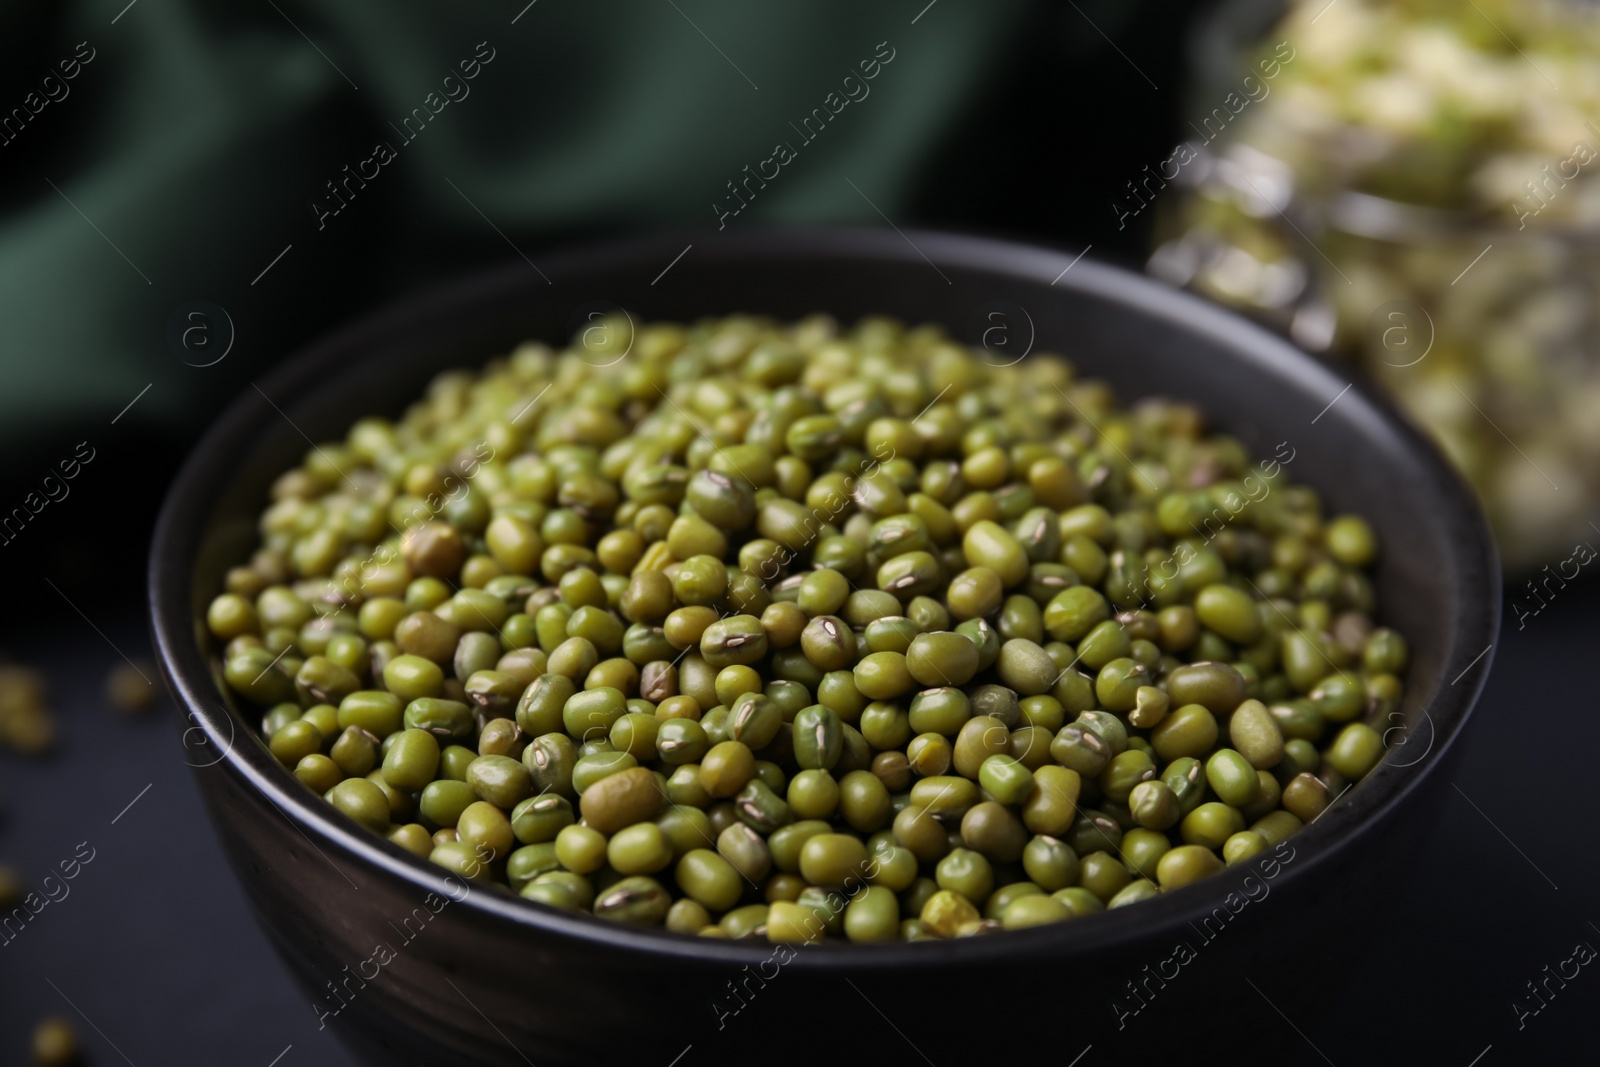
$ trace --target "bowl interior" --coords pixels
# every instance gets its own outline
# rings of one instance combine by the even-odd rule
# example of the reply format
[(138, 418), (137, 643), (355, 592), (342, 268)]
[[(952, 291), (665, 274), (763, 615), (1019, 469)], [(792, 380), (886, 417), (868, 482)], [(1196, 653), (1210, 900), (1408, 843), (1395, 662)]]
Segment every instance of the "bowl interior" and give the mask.
[[(1382, 402), (1272, 336), (1226, 312), (1132, 274), (1047, 250), (975, 238), (889, 231), (813, 230), (659, 236), (539, 258), (542, 275), (521, 264), (409, 301), (323, 342), (256, 383), (217, 423), (180, 474), (163, 511), (152, 554), (151, 597), (157, 648), (179, 701), (225, 755), (215, 771), (245, 775), (321, 844), (431, 889), (437, 869), (350, 825), (297, 783), (252, 739), (258, 724), (226, 703), (215, 681), (200, 620), (227, 568), (247, 558), (271, 481), (318, 442), (339, 439), (357, 417), (399, 414), (440, 369), (478, 366), (528, 338), (561, 345), (595, 309), (625, 307), (640, 321), (750, 312), (787, 320), (823, 310), (847, 323), (870, 313), (944, 324), (956, 340), (987, 345), (990, 363), (1063, 354), (1086, 376), (1109, 380), (1123, 401), (1159, 394), (1197, 402), (1213, 426), (1240, 437), (1258, 460), (1277, 456), (1294, 482), (1316, 488), (1329, 512), (1356, 511), (1371, 520), (1383, 549), (1375, 577), (1381, 621), (1405, 633), (1412, 649), (1404, 706), (1389, 735), (1390, 755), (1369, 778), (1295, 841), (1312, 860), (1295, 865), (1298, 877), (1341, 849), (1367, 821), (1382, 818), (1432, 767), (1458, 735), (1487, 670), (1499, 613), (1498, 565), (1486, 526), (1469, 491), (1429, 443)], [(739, 957), (744, 946), (611, 928), (482, 893), (471, 904), (558, 934), (644, 946), (656, 951)], [(1230, 872), (1193, 888), (1058, 930), (1030, 931), (1031, 939), (1098, 940), (1203, 911), (1230, 888)], [(1012, 940), (1006, 936), (936, 946), (940, 952), (980, 954)], [(899, 953), (885, 946), (860, 955), (891, 959)]]

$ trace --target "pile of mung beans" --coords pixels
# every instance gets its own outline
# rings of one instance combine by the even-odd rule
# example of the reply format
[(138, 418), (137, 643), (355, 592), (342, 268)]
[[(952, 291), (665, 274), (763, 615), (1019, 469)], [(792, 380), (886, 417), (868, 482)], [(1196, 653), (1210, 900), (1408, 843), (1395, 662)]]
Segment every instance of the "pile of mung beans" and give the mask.
[(1161, 399), (1119, 408), (1109, 389), (1051, 355), (996, 368), (937, 329), (870, 317), (847, 330), (820, 314), (789, 325), (750, 317), (636, 327), (619, 314), (559, 351), (530, 342), (477, 373), (447, 371), (396, 421), (366, 417), (276, 480), (252, 561), (231, 570), (206, 615), (229, 691), (261, 712), (265, 744), (296, 778), (353, 821), (460, 876), (551, 907), (698, 936), (867, 942), (960, 937), (1072, 919), (1171, 891), (1265, 852), (1310, 821), (1382, 758), (1381, 727), (1398, 706), (1407, 644), (1373, 622), (1374, 533), (1359, 516), (1323, 517), (1318, 497), (1229, 437), (1207, 433), (1194, 407)]

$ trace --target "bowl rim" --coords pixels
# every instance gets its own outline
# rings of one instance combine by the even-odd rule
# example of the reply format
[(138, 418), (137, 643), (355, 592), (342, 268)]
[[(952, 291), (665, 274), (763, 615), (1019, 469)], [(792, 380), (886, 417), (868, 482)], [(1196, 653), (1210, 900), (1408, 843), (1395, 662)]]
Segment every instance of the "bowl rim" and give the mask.
[[(235, 743), (257, 727), (226, 706), (196, 635), (191, 580), (201, 534), (233, 459), (249, 453), (272, 414), (248, 388), (226, 408), (189, 454), (167, 493), (153, 534), (148, 584), (151, 631), (158, 660), (188, 730), (223, 754), (195, 772), (228, 774), (269, 801), (326, 859), (377, 872), (418, 892), (450, 896), (480, 921), (502, 924), (508, 936), (548, 936), (697, 963), (737, 967), (770, 958), (775, 947), (767, 941), (726, 941), (612, 924), (524, 901), (504, 892), (472, 892), (458, 899), (462, 880), (340, 816), (276, 762), (263, 744)], [(578, 246), (540, 257), (544, 272), (556, 276), (635, 263), (651, 264), (698, 238), (705, 259), (732, 264), (815, 257), (937, 264), (1055, 286), (1117, 304), (1176, 330), (1205, 336), (1250, 365), (1331, 396), (1345, 386), (1342, 378), (1290, 344), (1231, 312), (1131, 271), (1034, 245), (937, 231), (820, 227), (723, 232), (708, 240), (705, 231), (669, 231)], [(1394, 433), (1435, 479), (1433, 489), (1461, 543), (1460, 609), (1449, 621), (1441, 673), (1458, 665), (1475, 674), (1469, 685), (1443, 685), (1427, 711), (1434, 736), (1425, 756), (1382, 779), (1382, 792), (1358, 790), (1297, 833), (1278, 877), (1296, 883), (1347, 857), (1366, 832), (1409, 801), (1457, 744), (1486, 681), (1499, 635), (1501, 590), (1495, 545), (1473, 493), (1430, 441), (1392, 406), (1356, 385), (1343, 400), (1341, 416)], [(824, 951), (795, 953), (789, 965), (870, 972), (907, 966), (992, 964), (1021, 957), (1087, 955), (1184, 929), (1214, 912), (1258, 867), (1250, 861), (1191, 886), (1078, 922), (950, 941), (818, 946)], [(476, 300), (527, 285), (525, 263), (495, 268), (396, 302), (303, 348), (262, 377), (259, 388), (278, 405), (290, 405), (315, 389), (322, 365), (371, 348), (415, 323), (454, 313)], [(1489, 647), (1473, 663), (1459, 663), (1457, 651)]]

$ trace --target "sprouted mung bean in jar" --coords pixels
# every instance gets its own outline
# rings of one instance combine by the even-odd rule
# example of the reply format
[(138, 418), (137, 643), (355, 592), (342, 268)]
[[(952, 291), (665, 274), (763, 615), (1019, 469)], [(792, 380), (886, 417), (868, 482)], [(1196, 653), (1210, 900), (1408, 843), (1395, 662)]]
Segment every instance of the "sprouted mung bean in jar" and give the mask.
[[(1424, 425), (1481, 494), (1508, 570), (1532, 572), (1570, 554), (1600, 495), (1600, 437), (1593, 414), (1600, 399), (1600, 350), (1592, 311), (1600, 294), (1600, 138), (1589, 120), (1600, 113), (1600, 21), (1595, 4), (1560, 0), (1292, 0), (1260, 47), (1254, 76), (1195, 102), (1209, 145), (1176, 176), (1188, 195), (1161, 194), (1162, 242), (1150, 260), (1152, 273), (1289, 329), (1297, 342), (1354, 357)], [(1222, 17), (1231, 30), (1264, 8), (1236, 1)]]
[(1359, 516), (1324, 517), (1314, 491), (1288, 483), (1292, 447), (1256, 464), (1237, 440), (1207, 433), (1192, 406), (1154, 399), (1127, 409), (1055, 356), (995, 369), (934, 329), (869, 318), (847, 332), (817, 315), (788, 326), (746, 317), (626, 330), (621, 361), (529, 343), (479, 373), (445, 372), (397, 422), (367, 417), (276, 481), (252, 562), (234, 569), (206, 614), (233, 694), (261, 711), (266, 745), (299, 780), (357, 823), (456, 873), (554, 907), (701, 936), (868, 942), (956, 937), (1059, 921), (1136, 902), (1248, 860), (1309, 822), (1384, 753), (1377, 730), (1399, 703), (1407, 643), (1373, 621), (1374, 532)]

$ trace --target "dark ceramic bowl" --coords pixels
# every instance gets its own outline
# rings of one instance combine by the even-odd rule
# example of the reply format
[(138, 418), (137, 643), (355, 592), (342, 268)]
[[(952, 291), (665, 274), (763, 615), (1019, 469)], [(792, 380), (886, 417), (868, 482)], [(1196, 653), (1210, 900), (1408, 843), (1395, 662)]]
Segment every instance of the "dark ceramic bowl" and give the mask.
[[(1029, 246), (930, 233), (825, 230), (654, 237), (540, 257), (542, 276), (520, 264), (396, 306), (288, 361), (226, 411), (176, 479), (156, 530), (149, 590), (155, 639), (170, 686), (188, 717), (187, 747), (220, 837), (270, 936), (339, 1031), (381, 1061), (514, 1064), (614, 1061), (664, 1065), (693, 1045), (688, 1065), (747, 1057), (759, 1042), (779, 1061), (835, 1055), (850, 1032), (886, 1051), (941, 1062), (1006, 1041), (1047, 1042), (1051, 1061), (1065, 1063), (1091, 1042), (1156, 1041), (1179, 1025), (1210, 1035), (1243, 1012), (1263, 1029), (1273, 1007), (1307, 1030), (1330, 984), (1396, 921), (1385, 909), (1434, 817), (1456, 762), (1462, 730), (1488, 670), (1500, 599), (1496, 551), (1472, 495), (1435, 449), (1389, 408), (1272, 336), (1226, 312), (1132, 274)], [(1383, 621), (1407, 634), (1413, 650), (1403, 714), (1392, 724), (1386, 762), (1275, 856), (1133, 907), (1045, 928), (957, 942), (785, 949), (632, 930), (535, 906), (487, 888), (462, 893), (440, 870), (346, 821), (277, 764), (257, 738), (257, 712), (240, 713), (222, 696), (201, 619), (227, 568), (247, 558), (271, 479), (365, 413), (397, 415), (441, 368), (477, 365), (526, 338), (563, 342), (591, 307), (622, 305), (644, 319), (678, 319), (743, 311), (789, 319), (822, 309), (847, 322), (871, 312), (942, 323), (967, 342), (988, 342), (991, 362), (1010, 361), (1028, 346), (1063, 353), (1131, 399), (1155, 393), (1191, 399), (1261, 457), (1292, 455), (1288, 475), (1319, 490), (1329, 508), (1368, 515), (1384, 545), (1375, 579)]]

